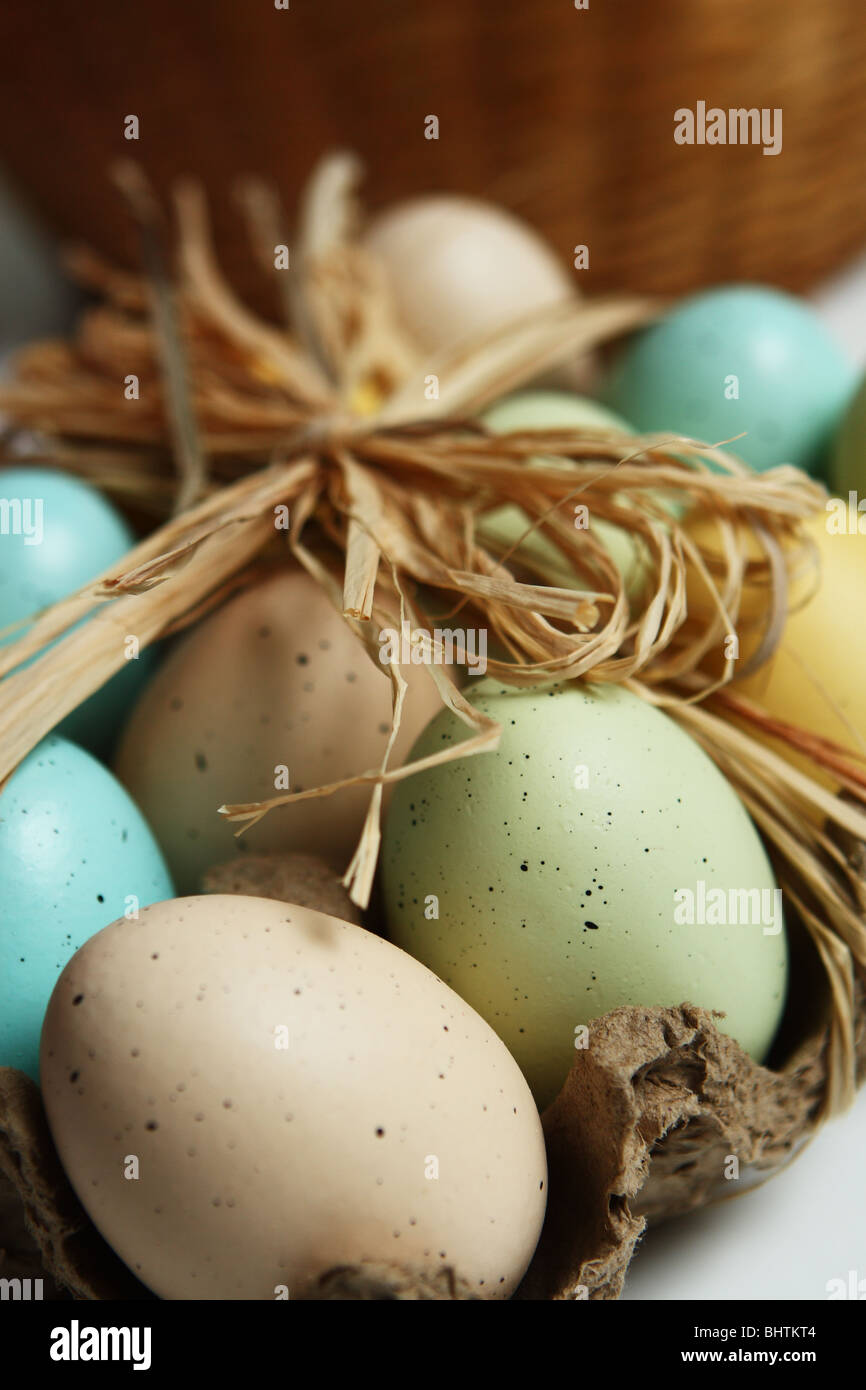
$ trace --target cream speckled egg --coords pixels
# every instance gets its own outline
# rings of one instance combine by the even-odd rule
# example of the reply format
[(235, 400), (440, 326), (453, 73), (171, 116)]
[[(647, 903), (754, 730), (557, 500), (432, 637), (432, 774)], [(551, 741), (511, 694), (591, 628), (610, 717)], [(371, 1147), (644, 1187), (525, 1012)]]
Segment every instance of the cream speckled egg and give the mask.
[(118, 921), (87, 942), (68, 964), (52, 995), (42, 1035), (41, 1079), (48, 1120), (64, 1167), (97, 1228), (140, 1279), (166, 1299), (271, 1299), (292, 1294), (335, 1265), (371, 1260), (433, 1270), (450, 1265), (483, 1296), (505, 1298), (521, 1279), (537, 1243), (546, 1203), (546, 1159), (540, 1121), (525, 1081), (505, 1047), (483, 1020), (425, 967), (370, 932), (318, 912), (258, 898), (215, 896), (173, 900), (142, 911), (139, 921)]
[[(391, 687), (384, 669), (378, 670), (316, 582), (302, 570), (286, 569), (238, 596), (199, 624), (171, 653), (135, 707), (121, 739), (115, 770), (146, 815), (171, 867), (179, 891), (198, 892), (204, 871), (241, 848), (253, 852), (288, 850), (317, 853), (342, 874), (357, 844), (369, 801), (370, 787), (362, 787), (276, 809), (237, 840), (237, 828), (218, 814), (220, 804), (267, 799), (286, 789), (285, 767), (290, 791), (327, 784), (380, 765), (390, 727)], [(418, 732), (441, 704), (427, 673), (420, 667), (403, 669), (410, 686), (392, 766), (401, 761)]]
[[(785, 999), (787, 952), (781, 901), (764, 847), (740, 800), (710, 758), (672, 719), (620, 686), (580, 683), (514, 691), (486, 679), (473, 687), (472, 702), (503, 727), (499, 750), (419, 772), (401, 784), (390, 806), (383, 844), (383, 885), (389, 935), (452, 986), (496, 1029), (520, 1064), (541, 1107), (554, 1098), (565, 1079), (583, 1024), (621, 1005), (674, 1006), (686, 1002), (726, 1012), (719, 1025), (760, 1061), (773, 1040)], [(464, 726), (448, 713), (436, 717), (413, 750), (419, 757), (465, 739)], [(437, 915), (425, 910), (435, 894)]]

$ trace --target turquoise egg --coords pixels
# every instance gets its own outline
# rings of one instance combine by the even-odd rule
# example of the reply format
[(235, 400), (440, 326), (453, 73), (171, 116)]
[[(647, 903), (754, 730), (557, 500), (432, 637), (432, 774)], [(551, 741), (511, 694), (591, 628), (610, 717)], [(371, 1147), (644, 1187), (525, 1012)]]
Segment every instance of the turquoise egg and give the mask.
[[(0, 471), (0, 630), (68, 596), (123, 557), (135, 543), (135, 535), (115, 508), (92, 485), (58, 471), (33, 467), (22, 467)], [(102, 756), (108, 755), (121, 723), (155, 664), (155, 652), (148, 648), (125, 666), (58, 726), (59, 732)]]
[(50, 734), (19, 766), (0, 793), (0, 1065), (15, 1066), (38, 1080), (38, 1050), (43, 1016), (56, 980), (68, 960), (90, 936), (124, 914), (132, 918), (136, 908), (174, 897), (174, 888), (160, 850), (141, 812), (115, 777), (91, 755), (65, 739)]
[(604, 394), (608, 404), (628, 417), (641, 432), (677, 432), (710, 443), (720, 443), (746, 431), (746, 437), (730, 445), (730, 450), (759, 471), (784, 463), (794, 464), (818, 476), (823, 471), (832, 436), (856, 384), (856, 371), (809, 306), (791, 295), (765, 287), (744, 285), (712, 289), (689, 298), (635, 338), (620, 359)]

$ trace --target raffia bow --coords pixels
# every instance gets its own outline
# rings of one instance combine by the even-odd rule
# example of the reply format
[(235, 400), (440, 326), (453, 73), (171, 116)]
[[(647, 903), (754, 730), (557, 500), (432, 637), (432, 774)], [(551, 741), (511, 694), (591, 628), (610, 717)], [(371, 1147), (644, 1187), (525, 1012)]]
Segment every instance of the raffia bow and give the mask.
[[(735, 786), (771, 847), (781, 882), (817, 945), (833, 995), (827, 1106), (838, 1109), (853, 1094), (853, 971), (866, 969), (862, 861), (840, 849), (840, 836), (866, 841), (864, 760), (773, 720), (728, 689), (735, 662), (707, 675), (704, 659), (736, 625), (744, 586), (759, 571), (768, 595), (754, 663), (770, 655), (784, 626), (790, 565), (807, 561), (798, 523), (823, 507), (824, 489), (791, 466), (756, 475), (725, 451), (695, 441), (568, 429), (489, 435), (475, 418), (484, 405), (646, 320), (655, 310), (641, 299), (571, 300), (437, 358), (424, 357), (398, 323), (383, 270), (357, 242), (356, 161), (341, 154), (323, 162), (302, 200), (291, 271), (275, 278), (287, 327), (262, 322), (238, 301), (216, 267), (202, 194), (191, 184), (177, 189), (177, 279), (166, 270), (161, 215), (140, 173), (126, 166), (118, 175), (142, 230), (145, 278), (109, 269), (87, 252), (75, 253), (74, 269), (105, 301), (86, 315), (74, 344), (42, 343), (22, 353), (15, 380), (0, 392), (0, 405), (16, 423), (48, 435), (47, 461), (85, 476), (132, 509), (166, 519), (108, 573), (43, 613), (0, 657), (0, 778), (5, 778), (42, 737), (124, 663), (124, 635), (135, 634), (141, 647), (194, 621), (289, 550), (323, 587), (378, 666), (378, 632), (398, 614), (420, 633), (430, 622), (418, 592), (435, 593), (448, 617), (465, 611), (492, 633), (503, 656), (489, 660), (490, 674), (514, 686), (577, 678), (619, 681), (666, 710), (704, 746)], [(391, 666), (393, 725), (380, 766), (331, 786), (218, 809), (242, 828), (285, 803), (369, 782), (372, 797), (361, 840), (344, 879), (357, 903), (368, 902), (378, 852), (382, 786), (426, 766), (495, 748), (500, 729), (467, 701), (442, 665), (427, 665), (443, 701), (472, 731), (460, 747), (400, 768), (389, 765), (408, 687), (397, 664)], [(620, 573), (598, 536), (573, 524), (576, 501), (630, 534), (641, 549), (648, 577), (640, 597), (628, 599)], [(558, 552), (556, 573), (539, 553), (498, 548), (483, 533), (483, 517), (504, 503), (520, 507)], [(263, 265), (273, 274), (273, 247), (286, 239), (281, 208), (264, 188), (248, 183), (242, 196)], [(787, 740), (831, 772), (847, 796), (834, 796), (753, 737), (763, 729)], [(722, 564), (661, 504), (673, 496), (716, 520)], [(709, 617), (687, 623), (686, 575), (698, 574), (712, 600)], [(140, 400), (125, 401), (120, 380), (134, 372), (144, 385)], [(760, 541), (761, 559), (744, 554), (742, 524)], [(289, 532), (275, 528), (275, 512), (290, 508)], [(562, 587), (563, 563), (574, 581)]]

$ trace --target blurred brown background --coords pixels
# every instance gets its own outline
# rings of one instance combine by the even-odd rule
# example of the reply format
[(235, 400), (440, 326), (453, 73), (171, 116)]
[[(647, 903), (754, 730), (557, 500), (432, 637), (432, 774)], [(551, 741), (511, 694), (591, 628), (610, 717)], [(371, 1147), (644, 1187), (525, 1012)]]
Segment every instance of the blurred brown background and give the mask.
[[(586, 288), (675, 292), (710, 281), (757, 277), (804, 289), (866, 243), (866, 9), (860, 0), (591, 0), (585, 12), (565, 0), (293, 0), (287, 12), (267, 0), (56, 0), (49, 6), (6, 0), (0, 20), (0, 164), (63, 237), (82, 238), (129, 262), (136, 248), (123, 206), (106, 173), (113, 160), (133, 153), (162, 190), (179, 174), (198, 173), (212, 195), (223, 256), (241, 286), (258, 282), (231, 190), (234, 176), (246, 172), (272, 174), (289, 205), (317, 157), (336, 145), (354, 147), (365, 158), (372, 204), (430, 189), (461, 190), (502, 200), (541, 228), (569, 263), (575, 242), (590, 245)], [(673, 142), (674, 110), (701, 100), (716, 106), (783, 107), (784, 147), (774, 159), (755, 146), (683, 147)], [(141, 118), (138, 144), (123, 140), (123, 118), (132, 112)], [(440, 140), (424, 139), (424, 117), (439, 116)]]

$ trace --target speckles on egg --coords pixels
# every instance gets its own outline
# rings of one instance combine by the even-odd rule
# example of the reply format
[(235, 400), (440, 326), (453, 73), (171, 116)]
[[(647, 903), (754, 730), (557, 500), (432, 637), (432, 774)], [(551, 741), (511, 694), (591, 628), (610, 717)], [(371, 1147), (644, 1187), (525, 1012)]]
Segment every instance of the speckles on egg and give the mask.
[(3, 930), (0, 934), (0, 1065), (16, 1066), (37, 1079), (39, 1037), (43, 1013), (55, 981), (64, 964), (87, 937), (124, 912), (134, 896), (143, 905), (172, 895), (173, 888), (161, 855), (146, 823), (122, 787), (102, 765), (77, 746), (51, 735), (22, 762), (0, 794), (0, 879), (3, 902)]
[[(236, 597), (203, 621), (177, 645), (131, 715), (115, 761), (118, 773), (152, 823), (181, 889), (197, 892), (204, 869), (237, 853), (289, 849), (317, 852), (342, 873), (360, 835), (369, 795), (362, 787), (327, 799), (284, 807), (236, 840), (233, 826), (216, 812), (221, 803), (273, 796), (277, 777), (293, 791), (334, 782), (380, 762), (390, 727), (390, 684), (383, 671), (377, 670), (318, 584), (303, 571), (286, 568)], [(398, 762), (440, 702), (425, 672), (406, 667), (410, 690), (394, 758)]]
[[(398, 788), (387, 820), (382, 859), (384, 896), (392, 939), (418, 956), (487, 1018), (517, 1056), (541, 1104), (553, 1099), (573, 1057), (574, 1026), (621, 1004), (678, 1004), (687, 1000), (728, 1012), (727, 1028), (756, 1056), (763, 1056), (777, 1024), (786, 976), (785, 936), (764, 936), (760, 925), (702, 929), (674, 923), (674, 891), (699, 879), (730, 888), (773, 886), (772, 873), (756, 833), (734, 793), (702, 751), (670, 719), (621, 688), (575, 685), (542, 691), (513, 691), (488, 680), (473, 686), (473, 700), (504, 728), (500, 749), (471, 760), (474, 799), (471, 812), (465, 796), (467, 763), (457, 762), (416, 775)], [(465, 732), (448, 714), (438, 717), (412, 751), (422, 757)], [(569, 770), (579, 765), (590, 769), (589, 786), (576, 788)], [(428, 920), (422, 906), (430, 893), (439, 898), (438, 917)], [(700, 961), (692, 948), (699, 930), (704, 931)]]
[[(544, 1149), (537, 1113), (513, 1059), (483, 1021), (427, 970), (379, 938), (335, 919), (268, 900), (212, 897), (167, 903), (98, 935), (70, 963), (48, 1009), (43, 1057), (45, 1099), (54, 1138), (73, 1181), (80, 1169), (100, 1180), (88, 1193), (88, 1211), (117, 1252), (163, 1297), (271, 1297), (275, 1281), (298, 1285), (335, 1262), (387, 1257), (397, 1238), (409, 1263), (425, 1249), (444, 1250), (461, 1270), (502, 1298), (513, 1288), (530, 1259), (543, 1215)], [(133, 1133), (145, 1125), (148, 1145), (139, 1180), (118, 1192), (116, 1173)], [(145, 969), (155, 954), (188, 996), (202, 999), (183, 1013), (166, 1010), (164, 972)], [(68, 1062), (99, 1036), (83, 1096), (67, 1083)], [(135, 1062), (123, 1048), (123, 1023), (139, 999)], [(275, 1047), (274, 1023), (286, 1025), (288, 1046)], [(438, 1180), (424, 1174), (432, 1154), (441, 1165)], [(236, 1208), (245, 1222), (225, 1237)], [(151, 1221), (155, 1204), (162, 1208), (159, 1232)], [(81, 993), (90, 1001), (87, 1010), (72, 1005)]]

